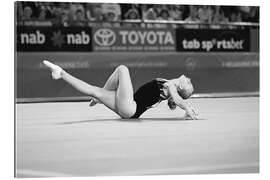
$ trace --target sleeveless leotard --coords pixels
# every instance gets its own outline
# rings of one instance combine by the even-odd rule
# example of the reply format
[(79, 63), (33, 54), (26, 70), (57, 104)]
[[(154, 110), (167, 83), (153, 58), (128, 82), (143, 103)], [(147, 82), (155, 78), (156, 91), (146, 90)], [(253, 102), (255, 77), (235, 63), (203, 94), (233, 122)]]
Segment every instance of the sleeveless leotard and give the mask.
[(163, 84), (168, 81), (164, 79), (157, 78), (141, 86), (134, 94), (134, 101), (136, 102), (137, 106), (135, 114), (131, 117), (129, 118), (138, 118), (148, 109), (152, 107), (156, 104), (166, 99), (166, 98), (163, 91)]

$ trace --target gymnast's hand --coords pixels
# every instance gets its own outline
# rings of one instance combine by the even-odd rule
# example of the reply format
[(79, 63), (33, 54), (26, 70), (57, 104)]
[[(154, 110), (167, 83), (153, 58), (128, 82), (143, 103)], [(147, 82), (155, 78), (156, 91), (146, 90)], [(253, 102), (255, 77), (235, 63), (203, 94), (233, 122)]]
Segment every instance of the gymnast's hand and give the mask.
[(192, 106), (188, 106), (188, 107), (185, 111), (185, 117), (188, 119), (197, 120), (198, 119), (198, 115), (194, 108)]

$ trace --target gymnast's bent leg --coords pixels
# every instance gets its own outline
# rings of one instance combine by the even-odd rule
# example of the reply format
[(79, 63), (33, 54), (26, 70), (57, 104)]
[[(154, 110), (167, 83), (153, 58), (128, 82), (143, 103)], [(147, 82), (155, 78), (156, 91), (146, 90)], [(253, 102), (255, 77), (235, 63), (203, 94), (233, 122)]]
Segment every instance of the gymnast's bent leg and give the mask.
[(122, 117), (128, 118), (130, 117), (135, 113), (136, 109), (136, 103), (133, 98), (133, 87), (129, 71), (127, 67), (123, 65), (119, 65), (110, 76), (103, 87), (104, 90), (115, 91), (116, 91), (116, 106), (118, 114)]
[(129, 71), (127, 67), (123, 65), (121, 65), (117, 67), (115, 74), (113, 72), (113, 76), (111, 76), (105, 85), (105, 88), (113, 88), (117, 83), (116, 96), (116, 106), (121, 117), (125, 117), (128, 118), (132, 116), (133, 116), (136, 111), (137, 105), (133, 98), (133, 86), (131, 80)]
[[(121, 66), (118, 66), (110, 76), (107, 80), (104, 86), (103, 85), (103, 89), (108, 90), (112, 90), (116, 91), (118, 87), (119, 79), (119, 71), (121, 70)], [(98, 103), (100, 103), (97, 99), (92, 97), (90, 100), (90, 102), (89, 106), (93, 106), (97, 104)]]
[[(119, 83), (119, 75), (122, 74), (128, 78), (129, 80), (127, 80), (126, 85), (123, 86), (131, 86), (131, 88), (129, 88), (129, 92), (130, 91), (132, 90), (131, 94), (132, 93), (133, 95), (133, 89), (131, 80), (130, 80), (130, 76), (129, 71), (125, 71), (128, 70), (126, 67), (126, 66), (121, 65), (117, 67), (107, 80), (104, 86), (103, 85), (103, 89), (108, 90), (112, 90), (116, 91), (118, 87)], [(93, 106), (97, 104), (97, 103), (101, 103), (97, 100), (98, 99), (92, 98), (90, 104), (90, 106)]]

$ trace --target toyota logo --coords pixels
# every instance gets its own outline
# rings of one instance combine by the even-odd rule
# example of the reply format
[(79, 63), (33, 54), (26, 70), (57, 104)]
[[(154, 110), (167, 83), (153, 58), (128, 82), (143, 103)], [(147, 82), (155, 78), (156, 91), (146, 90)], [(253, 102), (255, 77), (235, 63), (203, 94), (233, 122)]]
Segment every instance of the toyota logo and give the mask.
[(110, 46), (115, 43), (116, 39), (116, 35), (115, 35), (114, 31), (113, 31), (109, 29), (100, 29), (95, 32), (94, 37), (96, 43), (101, 46)]

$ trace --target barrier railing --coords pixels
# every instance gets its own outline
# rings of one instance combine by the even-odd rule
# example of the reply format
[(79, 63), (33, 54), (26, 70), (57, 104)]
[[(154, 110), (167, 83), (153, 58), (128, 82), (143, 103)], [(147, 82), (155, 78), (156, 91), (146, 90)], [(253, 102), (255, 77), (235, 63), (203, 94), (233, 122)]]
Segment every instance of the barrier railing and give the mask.
[(226, 22), (212, 23), (197, 21), (193, 21), (175, 20), (123, 20), (118, 22), (131, 23), (145, 23), (168, 24), (175, 24), (184, 25), (188, 24), (195, 25), (220, 25), (237, 26), (259, 26), (259, 23), (249, 22)]
[[(203, 27), (206, 28), (210, 28), (215, 26), (217, 27), (219, 26), (224, 28), (225, 27), (236, 27), (234, 28), (241, 27), (255, 27), (259, 28), (260, 24), (256, 22), (225, 22), (213, 23), (197, 21), (174, 20), (147, 20), (137, 19), (135, 20), (127, 20), (107, 21), (87, 21), (89, 20), (81, 21), (76, 21), (76, 24), (80, 24), (80, 26), (92, 26), (106, 24), (116, 24), (120, 25), (131, 24), (141, 24), (139, 25), (146, 24), (162, 24), (179, 26), (192, 25), (198, 25), (199, 28)], [(17, 20), (16, 25), (26, 25), (46, 26), (54, 26), (53, 22), (49, 20), (42, 21), (32, 20), (30, 21), (18, 21)], [(66, 21), (56, 25), (65, 26), (73, 26), (74, 21)]]

